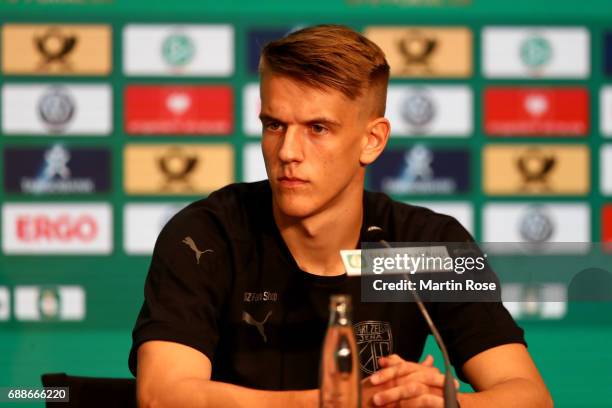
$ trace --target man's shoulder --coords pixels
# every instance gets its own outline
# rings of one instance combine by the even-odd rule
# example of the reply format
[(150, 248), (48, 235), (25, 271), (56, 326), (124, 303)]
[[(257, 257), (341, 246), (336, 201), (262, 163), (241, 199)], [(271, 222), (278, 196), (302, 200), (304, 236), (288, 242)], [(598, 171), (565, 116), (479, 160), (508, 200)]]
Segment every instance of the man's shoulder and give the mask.
[(271, 194), (268, 182), (266, 180), (252, 183), (233, 183), (213, 192), (207, 197), (194, 202), (179, 211), (168, 223), (165, 227), (170, 228), (189, 226), (214, 227), (235, 238), (245, 235), (255, 220), (262, 221), (262, 216), (270, 211), (271, 199)]
[(449, 215), (438, 213), (428, 208), (394, 200), (383, 193), (365, 191), (364, 204), (368, 224), (378, 225), (386, 231), (387, 239), (399, 242), (450, 242), (471, 240), (471, 236), (455, 218)]

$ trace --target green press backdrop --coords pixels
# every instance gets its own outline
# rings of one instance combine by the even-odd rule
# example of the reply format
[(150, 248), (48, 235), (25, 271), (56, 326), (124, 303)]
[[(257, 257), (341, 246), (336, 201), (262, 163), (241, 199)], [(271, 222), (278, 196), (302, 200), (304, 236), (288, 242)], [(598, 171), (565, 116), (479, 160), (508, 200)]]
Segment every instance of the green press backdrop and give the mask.
[[(107, 254), (15, 254), (4, 241), (0, 259), (0, 299), (0, 386), (39, 386), (41, 373), (62, 372), (77, 375), (127, 377), (131, 329), (142, 300), (142, 289), (149, 262), (147, 251), (126, 251), (125, 204), (174, 203), (178, 205), (200, 198), (202, 194), (185, 194), (183, 190), (138, 192), (125, 183), (127, 168), (131, 165), (124, 157), (124, 147), (152, 144), (225, 145), (230, 148), (229, 171), (223, 180), (242, 181), (250, 177), (244, 148), (258, 141), (245, 130), (246, 86), (257, 82), (257, 75), (249, 69), (250, 35), (259, 30), (284, 31), (301, 26), (329, 22), (345, 24), (364, 32), (371, 26), (425, 26), (432, 28), (464, 27), (470, 32), (468, 61), (472, 67), (467, 74), (392, 77), (392, 85), (465, 85), (473, 97), (469, 129), (464, 137), (415, 135), (391, 138), (390, 149), (408, 148), (418, 142), (432, 149), (464, 149), (469, 154), (466, 188), (441, 194), (408, 192), (393, 195), (401, 201), (466, 202), (471, 209), (471, 230), (478, 240), (485, 240), (483, 216), (485, 206), (492, 203), (583, 203), (589, 208), (587, 240), (594, 242), (605, 240), (604, 208), (612, 202), (611, 192), (603, 187), (604, 172), (612, 172), (612, 164), (604, 169), (600, 152), (606, 145), (602, 124), (600, 90), (612, 81), (612, 73), (606, 73), (606, 32), (612, 32), (612, 2), (605, 0), (566, 1), (502, 0), (427, 0), (368, 1), (364, 0), (256, 1), (219, 2), (206, 0), (178, 1), (13, 1), (0, 1), (0, 30), (14, 24), (73, 24), (106, 25), (110, 28), (111, 65), (108, 72), (73, 75), (67, 71), (54, 76), (44, 72), (26, 73), (1, 71), (0, 86), (36, 83), (107, 84), (112, 91), (112, 130), (102, 137), (68, 136), (55, 132), (40, 138), (26, 131), (15, 135), (2, 126), (0, 149), (23, 148), (47, 148), (56, 143), (78, 148), (101, 148), (110, 150), (109, 189), (83, 194), (30, 194), (8, 188), (6, 180), (0, 190), (2, 206), (29, 203), (57, 204), (108, 203), (111, 210), (110, 249)], [(607, 407), (612, 405), (612, 315), (609, 303), (570, 305), (567, 309), (582, 308), (581, 314), (566, 313), (557, 319), (540, 318), (537, 314), (519, 316), (529, 347), (559, 407)], [(191, 25), (226, 24), (233, 29), (230, 72), (224, 75), (132, 75), (125, 72), (124, 29), (129, 24)], [(492, 26), (533, 27), (579, 27), (588, 31), (589, 66), (587, 75), (571, 78), (530, 77), (491, 78), (483, 75), (482, 38), (483, 28)], [(230, 87), (231, 128), (211, 134), (128, 135), (125, 108), (126, 87), (140, 85), (216, 85)], [(580, 87), (588, 91), (588, 126), (582, 135), (539, 135), (493, 138), (484, 131), (484, 90), (490, 86)], [(583, 192), (548, 192), (489, 194), (483, 184), (483, 147), (492, 144), (527, 144), (531, 143), (582, 146), (590, 151), (586, 165), (588, 180)], [(18, 287), (34, 287), (37, 303), (42, 292), (55, 295), (55, 302), (82, 301), (75, 316), (63, 319), (61, 310), (53, 316), (31, 311), (17, 313), (15, 297)], [(73, 297), (61, 293), (65, 287), (78, 289)], [(433, 341), (426, 348), (441, 360)], [(0, 166), (0, 178), (7, 179), (7, 166)], [(378, 187), (369, 173), (369, 188)], [(0, 105), (8, 103), (4, 92)], [(2, 154), (4, 165), (10, 156)]]

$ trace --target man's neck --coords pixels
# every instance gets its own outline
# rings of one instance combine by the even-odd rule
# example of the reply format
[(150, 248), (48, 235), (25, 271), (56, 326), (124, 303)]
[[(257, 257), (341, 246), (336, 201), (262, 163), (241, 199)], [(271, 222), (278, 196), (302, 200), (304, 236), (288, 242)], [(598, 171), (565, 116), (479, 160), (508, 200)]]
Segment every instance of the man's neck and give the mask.
[(363, 187), (358, 192), (352, 193), (352, 199), (345, 199), (325, 210), (303, 219), (298, 219), (285, 216), (273, 205), (274, 218), (282, 237), (299, 267), (306, 272), (318, 275), (339, 275), (345, 273), (339, 253), (340, 249), (354, 249), (359, 241), (361, 227), (363, 216)]

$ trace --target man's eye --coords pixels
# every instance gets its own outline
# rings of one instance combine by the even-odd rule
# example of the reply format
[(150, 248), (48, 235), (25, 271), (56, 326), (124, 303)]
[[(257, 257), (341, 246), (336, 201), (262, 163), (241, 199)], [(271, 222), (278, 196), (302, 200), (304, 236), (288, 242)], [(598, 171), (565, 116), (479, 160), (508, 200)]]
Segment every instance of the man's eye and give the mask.
[(266, 124), (265, 125), (265, 129), (269, 131), (276, 131), (280, 130), (281, 126), (280, 123), (276, 122), (271, 122)]
[(312, 132), (315, 134), (322, 134), (326, 132), (327, 130), (324, 126), (317, 124), (315, 124), (311, 126)]

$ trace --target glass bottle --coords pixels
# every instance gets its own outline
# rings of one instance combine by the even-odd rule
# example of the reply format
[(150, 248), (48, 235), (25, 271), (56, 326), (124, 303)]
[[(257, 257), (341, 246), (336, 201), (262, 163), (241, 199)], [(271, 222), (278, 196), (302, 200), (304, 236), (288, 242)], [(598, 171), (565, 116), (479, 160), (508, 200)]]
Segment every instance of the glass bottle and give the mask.
[(322, 350), (320, 366), (320, 408), (359, 408), (361, 396), (360, 381), (360, 371), (355, 338), (351, 318), (351, 297), (347, 295), (332, 295), (330, 299), (330, 315), (328, 327)]

